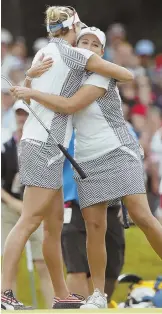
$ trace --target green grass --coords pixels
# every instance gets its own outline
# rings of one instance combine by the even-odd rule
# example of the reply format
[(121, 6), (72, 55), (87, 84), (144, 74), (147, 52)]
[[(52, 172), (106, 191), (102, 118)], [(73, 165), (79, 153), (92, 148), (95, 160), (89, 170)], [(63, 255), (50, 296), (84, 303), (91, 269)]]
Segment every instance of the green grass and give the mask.
[[(145, 237), (139, 229), (135, 227), (133, 227), (125, 231), (126, 237), (126, 249), (125, 264), (122, 273), (132, 273), (137, 274), (141, 276), (147, 280), (155, 279), (158, 275), (162, 274), (162, 265), (161, 261), (150, 247)], [(19, 265), (18, 282), (18, 296), (20, 300), (26, 304), (31, 304), (32, 300), (30, 289), (29, 277), (27, 272), (25, 255), (24, 254)], [(119, 284), (114, 294), (113, 299), (118, 302), (124, 300), (125, 296), (126, 296), (127, 292), (128, 285), (124, 284)], [(37, 294), (37, 298), (39, 301), (39, 308), (45, 308), (44, 301), (40, 289), (39, 279), (37, 273), (35, 273), (35, 278)]]
[[(153, 250), (144, 235), (139, 229), (135, 227), (131, 227), (131, 228), (125, 231), (126, 239), (126, 247), (125, 264), (123, 268), (122, 273), (133, 273), (138, 275), (142, 277), (146, 280), (155, 280), (158, 275), (162, 274), (162, 263), (160, 259)], [(128, 285), (124, 284), (119, 284), (113, 296), (113, 299), (118, 302), (124, 300), (125, 296), (127, 295), (127, 291)]]

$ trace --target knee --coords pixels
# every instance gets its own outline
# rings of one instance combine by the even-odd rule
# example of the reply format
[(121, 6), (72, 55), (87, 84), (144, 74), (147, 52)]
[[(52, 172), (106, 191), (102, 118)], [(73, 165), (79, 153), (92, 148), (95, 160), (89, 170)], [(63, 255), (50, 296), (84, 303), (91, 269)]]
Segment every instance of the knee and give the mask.
[(128, 196), (124, 199), (124, 203), (126, 200), (126, 206), (128, 209), (129, 214), (134, 223), (140, 228), (140, 229), (145, 230), (152, 227), (154, 223), (154, 219), (155, 219), (150, 210), (146, 195), (142, 194), (143, 195), (134, 195)]
[(27, 230), (31, 233), (33, 233), (40, 225), (42, 221), (43, 217), (41, 216), (24, 215), (22, 214), (19, 220), (19, 224), (21, 224), (22, 229)]
[(131, 214), (131, 217), (133, 221), (140, 229), (144, 230), (150, 228), (153, 224), (153, 220), (155, 219), (151, 212), (146, 214), (142, 211), (142, 207), (141, 209), (141, 212), (137, 211), (133, 211), (135, 212)]
[(105, 235), (107, 228), (107, 221), (104, 219), (96, 219), (95, 217), (91, 218), (93, 217), (89, 218), (86, 218), (84, 219), (87, 232), (87, 233), (89, 232), (93, 232), (93, 231), (98, 233), (98, 232), (100, 233), (104, 233)]
[(45, 239), (51, 236), (55, 235), (56, 238), (57, 234), (60, 238), (61, 234), (63, 225), (63, 214), (59, 213), (61, 214), (56, 215), (56, 216), (54, 220), (46, 219), (44, 221), (43, 225), (44, 235), (44, 239)]

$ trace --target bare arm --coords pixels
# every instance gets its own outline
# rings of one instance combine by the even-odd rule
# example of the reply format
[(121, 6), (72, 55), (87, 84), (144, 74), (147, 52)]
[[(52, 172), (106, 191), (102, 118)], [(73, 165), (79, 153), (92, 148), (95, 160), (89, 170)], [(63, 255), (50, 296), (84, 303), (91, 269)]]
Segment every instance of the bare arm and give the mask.
[(25, 78), (24, 83), (24, 87), (31, 88), (31, 80), (30, 80), (27, 78)]
[(133, 80), (134, 78), (133, 74), (128, 70), (126, 68), (122, 67), (110, 62), (104, 60), (100, 57), (98, 55), (94, 54), (94, 55), (90, 57), (87, 63), (86, 68), (88, 70), (92, 72), (94, 72), (106, 77), (110, 77), (115, 79), (119, 81), (123, 81), (124, 82)]
[[(27, 76), (24, 81), (24, 87), (29, 88), (31, 88), (31, 81), (30, 78), (29, 80)], [(30, 106), (30, 98), (24, 98), (24, 99)]]
[(153, 163), (150, 165), (151, 181), (151, 185), (152, 191), (154, 194), (159, 195), (159, 186), (160, 182), (159, 177), (159, 167), (157, 163)]
[(12, 196), (2, 188), (1, 189), (1, 200), (5, 203), (6, 203), (8, 207), (9, 207), (18, 213), (21, 214), (22, 210), (22, 203), (24, 203), (20, 200), (19, 200)]
[(11, 89), (11, 91), (16, 98), (23, 99), (29, 97), (33, 99), (49, 109), (63, 114), (72, 114), (84, 108), (94, 102), (97, 98), (101, 97), (105, 94), (106, 90), (103, 88), (98, 87), (91, 85), (83, 85), (72, 97), (68, 98), (64, 97), (46, 93), (41, 92), (36, 90), (21, 88), (23, 87), (16, 87)]

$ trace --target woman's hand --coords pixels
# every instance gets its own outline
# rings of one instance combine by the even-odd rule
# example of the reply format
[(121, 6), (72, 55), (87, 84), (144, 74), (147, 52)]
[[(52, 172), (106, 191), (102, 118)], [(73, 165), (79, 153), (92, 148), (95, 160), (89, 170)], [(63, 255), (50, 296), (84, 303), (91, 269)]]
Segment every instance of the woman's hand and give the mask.
[(44, 73), (50, 69), (53, 64), (53, 61), (51, 57), (50, 59), (50, 57), (44, 60), (43, 61), (44, 57), (44, 54), (42, 54), (39, 59), (26, 73), (27, 76), (31, 78), (35, 78), (39, 77)]
[(32, 98), (33, 92), (33, 90), (29, 88), (17, 86), (13, 86), (10, 90), (12, 95), (13, 96), (17, 99), (23, 99), (23, 100)]

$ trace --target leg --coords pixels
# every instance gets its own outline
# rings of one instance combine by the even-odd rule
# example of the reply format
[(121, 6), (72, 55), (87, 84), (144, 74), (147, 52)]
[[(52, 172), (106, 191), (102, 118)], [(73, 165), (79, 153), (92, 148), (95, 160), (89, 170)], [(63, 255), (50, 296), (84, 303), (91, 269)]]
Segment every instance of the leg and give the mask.
[(55, 194), (55, 190), (52, 190), (35, 187), (27, 187), (25, 191), (24, 196), (22, 214), (15, 226), (11, 231), (7, 238), (5, 245), (4, 251), (2, 273), (2, 291), (4, 291), (12, 288), (12, 284), (15, 277), (17, 266), (26, 243), (32, 233), (37, 229), (41, 222), (48, 208), (51, 204), (51, 200), (52, 200)]
[(146, 195), (144, 194), (139, 194), (137, 195), (132, 195), (126, 196), (122, 199), (124, 199), (124, 203), (127, 208), (129, 212), (129, 214), (134, 222), (145, 234), (152, 247), (154, 250), (159, 256), (162, 260), (162, 227), (158, 221), (152, 214), (149, 207)]
[[(6, 240), (9, 234), (14, 226), (17, 222), (20, 216), (12, 209), (8, 208), (8, 206), (4, 203), (2, 201), (1, 206), (1, 248), (2, 258), (4, 253), (4, 248)], [(16, 280), (18, 269), (16, 269), (16, 271), (13, 282), (12, 287), (12, 289), (15, 295), (16, 295)], [(2, 259), (2, 264), (3, 262), (3, 257)]]
[(88, 283), (87, 274), (85, 273), (68, 273), (67, 276), (66, 281), (69, 291), (73, 291), (78, 294), (84, 296), (86, 299), (89, 296), (90, 292), (89, 293)]
[[(78, 230), (76, 226), (71, 223), (64, 225), (62, 235), (62, 249), (64, 262), (67, 270), (67, 276), (66, 281), (69, 291), (74, 292), (87, 298), (90, 293), (89, 292), (87, 275), (89, 272), (89, 268), (87, 259), (86, 244), (86, 234), (85, 230), (83, 231)], [(77, 209), (75, 204), (75, 207), (72, 207), (72, 211), (78, 210)], [(83, 219), (81, 215), (80, 219)]]
[(94, 290), (93, 287), (93, 285), (90, 273), (89, 274), (88, 281), (88, 285), (89, 295), (92, 295)]
[(107, 295), (108, 296), (107, 300), (109, 303), (113, 294), (117, 284), (117, 280), (113, 278), (106, 278), (105, 281), (105, 292)]
[(39, 259), (41, 260), (36, 260), (35, 259), (34, 264), (38, 273), (40, 279), (40, 283), (41, 289), (43, 295), (48, 309), (51, 309), (52, 305), (53, 297), (53, 288), (52, 284), (47, 267), (44, 261), (45, 260)]
[(124, 263), (125, 244), (124, 231), (123, 227), (120, 221), (119, 214), (120, 209), (120, 205), (116, 205), (109, 207), (107, 213), (107, 227), (106, 238), (107, 260), (107, 264), (105, 276), (106, 276), (105, 287), (105, 292), (108, 296), (108, 300), (110, 300), (114, 291), (116, 287), (118, 276), (119, 276)]
[(105, 237), (107, 226), (107, 203), (100, 203), (84, 209), (82, 211), (83, 217), (84, 217), (87, 234), (87, 252), (90, 271), (94, 289), (98, 288), (102, 294), (104, 294), (105, 280), (105, 272), (107, 260), (106, 248), (105, 243)]
[(50, 209), (44, 220), (44, 231), (43, 248), (43, 252), (44, 258), (48, 268), (51, 278), (55, 294), (55, 296), (59, 297), (63, 299), (67, 297), (69, 294), (64, 277), (63, 266), (62, 254), (61, 247), (61, 234), (63, 223), (63, 214), (64, 210), (62, 192), (62, 187), (57, 192), (54, 199)]
[(47, 307), (48, 308), (50, 309), (52, 307), (53, 295), (53, 288), (50, 276), (46, 265), (43, 257), (42, 250), (43, 232), (42, 223), (39, 228), (31, 235), (30, 239), (32, 254), (33, 261), (36, 269), (38, 273), (40, 281), (40, 285), (42, 293), (42, 294), (44, 297)]

